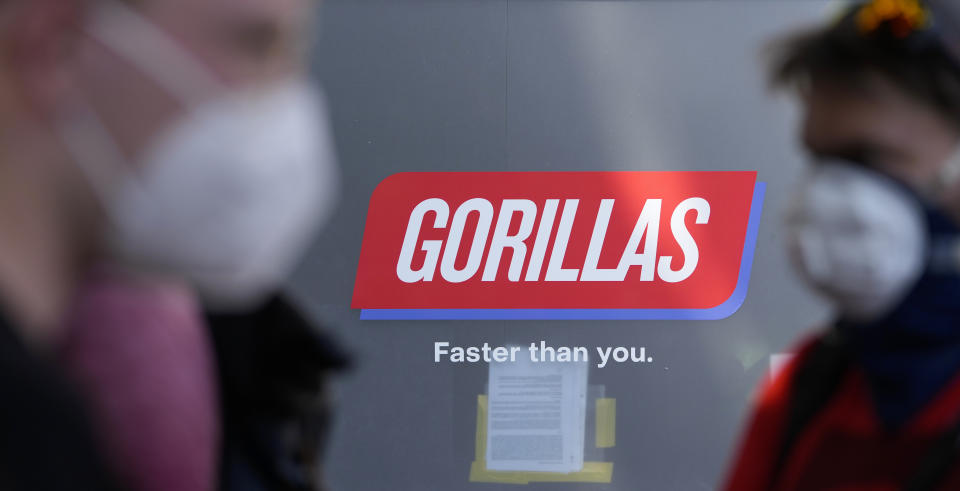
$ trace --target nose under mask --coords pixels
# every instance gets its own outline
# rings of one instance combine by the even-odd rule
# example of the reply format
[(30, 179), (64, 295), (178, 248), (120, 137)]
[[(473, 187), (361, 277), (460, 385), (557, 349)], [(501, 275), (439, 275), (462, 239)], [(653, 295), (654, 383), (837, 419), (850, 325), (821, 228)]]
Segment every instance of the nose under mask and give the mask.
[(192, 56), (145, 19), (127, 7), (112, 5), (101, 8), (88, 25), (89, 34), (147, 75), (188, 109), (184, 115), (153, 139), (136, 163), (124, 162), (115, 140), (92, 110), (82, 120), (63, 125), (64, 140), (102, 200), (109, 223), (105, 246), (111, 258), (134, 270), (180, 276), (193, 285), (209, 308), (227, 311), (251, 305), (278, 289), (335, 203), (337, 174), (323, 98), (306, 80), (292, 78), (252, 89), (232, 90), (217, 86), (216, 77)]

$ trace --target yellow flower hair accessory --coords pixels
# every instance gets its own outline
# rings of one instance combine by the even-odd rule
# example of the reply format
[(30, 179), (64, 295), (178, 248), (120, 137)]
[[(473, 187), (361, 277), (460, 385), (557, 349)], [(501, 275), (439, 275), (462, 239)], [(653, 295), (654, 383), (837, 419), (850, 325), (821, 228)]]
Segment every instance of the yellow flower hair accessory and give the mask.
[(912, 33), (926, 28), (930, 20), (930, 12), (917, 0), (873, 0), (860, 8), (856, 16), (856, 24), (859, 31), (862, 35), (869, 35), (875, 33), (880, 27), (885, 25), (889, 27), (891, 33), (898, 38), (906, 38)]

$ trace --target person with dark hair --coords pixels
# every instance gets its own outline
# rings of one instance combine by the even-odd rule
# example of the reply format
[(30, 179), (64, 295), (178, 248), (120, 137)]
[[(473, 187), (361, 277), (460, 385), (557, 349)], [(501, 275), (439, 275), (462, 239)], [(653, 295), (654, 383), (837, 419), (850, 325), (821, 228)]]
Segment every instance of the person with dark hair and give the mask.
[(877, 0), (856, 4), (830, 25), (794, 36), (774, 46), (773, 85), (795, 90), (803, 108), (802, 140), (813, 161), (787, 216), (788, 251), (800, 277), (834, 307), (835, 317), (826, 330), (801, 344), (790, 364), (764, 385), (724, 488), (733, 491), (767, 490), (880, 489), (941, 490), (960, 488), (960, 267), (960, 65), (934, 12), (915, 0)]

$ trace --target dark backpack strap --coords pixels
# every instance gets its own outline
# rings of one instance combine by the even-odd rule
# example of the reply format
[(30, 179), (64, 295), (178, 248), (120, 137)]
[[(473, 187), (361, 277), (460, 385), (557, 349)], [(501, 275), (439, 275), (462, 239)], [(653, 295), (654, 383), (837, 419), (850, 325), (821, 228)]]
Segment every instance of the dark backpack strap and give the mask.
[(833, 397), (850, 363), (850, 356), (843, 334), (838, 329), (831, 329), (815, 343), (797, 368), (792, 379), (787, 418), (782, 441), (774, 465), (771, 483), (776, 484), (779, 480), (795, 444), (808, 425)]
[[(777, 485), (795, 444), (808, 425), (834, 396), (850, 364), (850, 353), (841, 331), (834, 329), (815, 342), (801, 365), (797, 367), (791, 385), (791, 392), (786, 425), (774, 468), (772, 483)], [(942, 435), (925, 455), (904, 488), (904, 491), (934, 491), (947, 477), (960, 453), (960, 420), (955, 425)]]
[(904, 488), (905, 491), (933, 491), (946, 479), (957, 458), (960, 441), (960, 420), (951, 428), (941, 436), (924, 456), (912, 477)]

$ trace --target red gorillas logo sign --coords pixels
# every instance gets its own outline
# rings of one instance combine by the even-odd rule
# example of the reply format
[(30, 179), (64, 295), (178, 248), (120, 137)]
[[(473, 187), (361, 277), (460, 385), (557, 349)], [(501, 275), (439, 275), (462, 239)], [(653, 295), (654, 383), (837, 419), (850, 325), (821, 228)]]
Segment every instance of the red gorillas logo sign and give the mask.
[(371, 198), (352, 303), (364, 319), (714, 319), (732, 315), (745, 299), (764, 190), (753, 172), (453, 172), (396, 174), (381, 182)]

